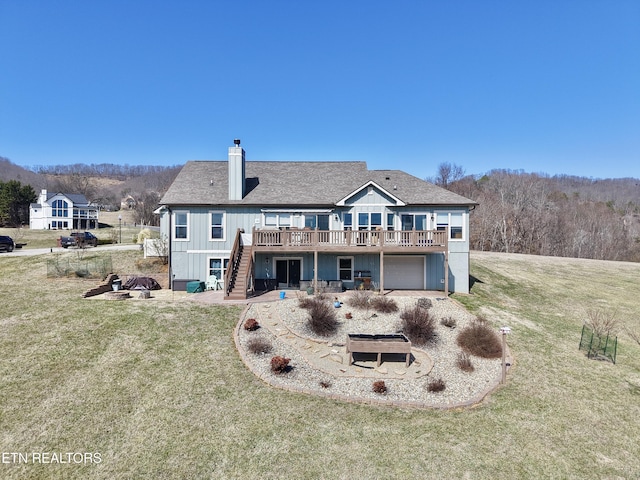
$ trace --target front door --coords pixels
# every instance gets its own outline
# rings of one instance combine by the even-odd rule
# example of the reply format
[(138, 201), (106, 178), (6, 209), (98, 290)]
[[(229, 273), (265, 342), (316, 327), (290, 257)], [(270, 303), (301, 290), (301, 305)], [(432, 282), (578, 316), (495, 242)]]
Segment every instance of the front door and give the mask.
[(301, 275), (301, 259), (276, 259), (275, 262), (276, 277), (278, 284), (278, 288), (299, 287)]

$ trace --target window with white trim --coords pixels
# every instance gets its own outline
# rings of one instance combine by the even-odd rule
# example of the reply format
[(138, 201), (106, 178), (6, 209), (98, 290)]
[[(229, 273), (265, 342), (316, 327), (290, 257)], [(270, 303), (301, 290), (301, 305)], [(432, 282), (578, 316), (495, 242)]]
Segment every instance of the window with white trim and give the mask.
[(61, 200), (55, 200), (52, 204), (52, 217), (68, 217), (68, 202)]
[(358, 215), (358, 230), (375, 230), (381, 228), (382, 224), (382, 214), (378, 212), (359, 212)]
[(264, 227), (278, 228), (280, 227), (285, 228), (289, 228), (291, 225), (291, 213), (264, 213)]
[(459, 240), (463, 239), (463, 212), (450, 213), (450, 238), (455, 240)]
[(393, 231), (394, 229), (395, 231), (394, 221), (395, 223), (395, 214), (393, 213), (387, 213), (387, 230)]
[(174, 239), (179, 240), (188, 240), (188, 231), (189, 211), (174, 211)]
[(210, 212), (210, 240), (225, 240), (225, 212)]
[(52, 221), (51, 224), (51, 228), (54, 229), (68, 229), (68, 221)]
[(305, 214), (305, 227), (313, 229), (316, 229), (325, 231), (329, 230), (329, 214)]
[(427, 230), (427, 218), (426, 214), (401, 214), (401, 224), (402, 230), (408, 231), (413, 230), (423, 231)]
[(463, 212), (440, 212), (436, 214), (436, 230), (443, 231), (449, 226), (449, 238), (452, 240), (461, 240), (464, 238), (463, 227)]
[(353, 214), (351, 213), (344, 213), (343, 216), (343, 226), (344, 230), (352, 230), (353, 226)]
[(338, 278), (343, 281), (353, 281), (353, 269), (354, 257), (337, 257), (338, 267)]
[(216, 278), (219, 280), (223, 280), (229, 263), (229, 258), (209, 258), (208, 263), (208, 275)]

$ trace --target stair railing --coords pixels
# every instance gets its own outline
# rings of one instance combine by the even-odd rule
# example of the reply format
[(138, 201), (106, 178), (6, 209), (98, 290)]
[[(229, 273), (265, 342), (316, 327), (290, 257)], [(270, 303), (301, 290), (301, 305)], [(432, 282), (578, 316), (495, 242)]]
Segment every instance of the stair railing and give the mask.
[(241, 250), (241, 245), (242, 239), (241, 235), (245, 231), (238, 227), (230, 255), (230, 259), (228, 267), (225, 273), (224, 283), (225, 289), (225, 296), (229, 296), (233, 288), (233, 280), (236, 276), (240, 258)]

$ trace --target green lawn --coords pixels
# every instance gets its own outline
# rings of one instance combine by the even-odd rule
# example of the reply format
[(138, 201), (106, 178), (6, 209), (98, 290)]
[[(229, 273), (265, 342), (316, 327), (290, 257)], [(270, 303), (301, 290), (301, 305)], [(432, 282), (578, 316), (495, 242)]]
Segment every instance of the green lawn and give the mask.
[[(96, 281), (73, 279), (46, 279), (45, 257), (0, 257), (0, 456), (0, 478), (128, 479), (133, 478), (329, 479), (462, 478), (478, 479), (543, 478), (640, 478), (640, 347), (623, 334), (619, 337), (618, 364), (589, 360), (577, 349), (581, 326), (581, 310), (591, 305), (613, 308), (626, 320), (640, 320), (640, 265), (563, 259), (532, 263), (536, 257), (472, 254), (472, 273), (476, 280), (471, 295), (454, 295), (468, 308), (487, 317), (494, 326), (509, 325), (513, 331), (508, 341), (516, 360), (505, 387), (492, 394), (486, 403), (471, 409), (451, 411), (409, 410), (344, 403), (272, 389), (248, 372), (236, 353), (231, 334), (241, 310), (237, 307), (204, 306), (188, 301), (110, 301), (81, 298), (81, 293)], [(32, 452), (99, 453), (100, 463), (33, 463)], [(114, 269), (131, 273), (138, 251), (130, 251), (112, 257)], [(28, 454), (29, 463), (13, 462), (10, 453)]]

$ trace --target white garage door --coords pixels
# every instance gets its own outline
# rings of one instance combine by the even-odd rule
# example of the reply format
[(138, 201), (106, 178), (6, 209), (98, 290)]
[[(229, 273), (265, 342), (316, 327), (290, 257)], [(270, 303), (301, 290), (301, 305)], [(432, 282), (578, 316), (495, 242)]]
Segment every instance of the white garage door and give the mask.
[(384, 259), (384, 289), (391, 289), (418, 290), (424, 290), (425, 262), (425, 257), (409, 257), (405, 256), (399, 257), (395, 256), (386, 256)]

